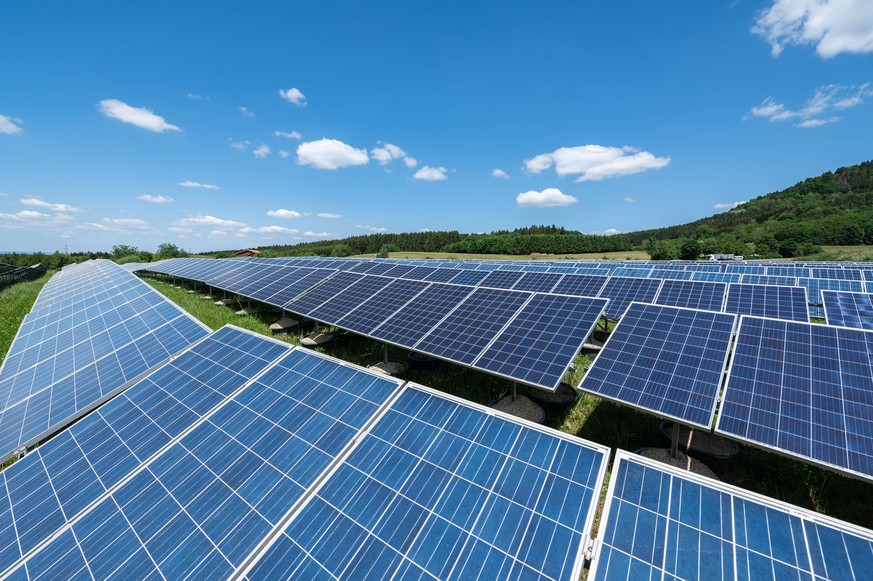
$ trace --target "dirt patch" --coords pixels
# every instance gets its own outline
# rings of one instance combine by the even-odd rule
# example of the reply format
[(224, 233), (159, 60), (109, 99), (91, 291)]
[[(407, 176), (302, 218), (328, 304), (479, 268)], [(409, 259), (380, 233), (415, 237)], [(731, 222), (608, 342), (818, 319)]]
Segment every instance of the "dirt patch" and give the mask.
[(491, 407), (499, 411), (530, 421), (537, 423), (542, 423), (546, 417), (543, 408), (524, 395), (519, 395), (513, 400), (511, 394), (495, 402)]

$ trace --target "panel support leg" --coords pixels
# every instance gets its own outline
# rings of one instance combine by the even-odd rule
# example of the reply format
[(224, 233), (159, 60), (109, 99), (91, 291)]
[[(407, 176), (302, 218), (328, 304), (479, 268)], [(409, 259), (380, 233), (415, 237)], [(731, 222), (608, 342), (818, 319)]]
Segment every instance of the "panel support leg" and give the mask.
[(678, 446), (680, 434), (680, 423), (673, 421), (672, 431), (671, 444), (670, 455), (672, 458), (676, 458), (678, 451)]

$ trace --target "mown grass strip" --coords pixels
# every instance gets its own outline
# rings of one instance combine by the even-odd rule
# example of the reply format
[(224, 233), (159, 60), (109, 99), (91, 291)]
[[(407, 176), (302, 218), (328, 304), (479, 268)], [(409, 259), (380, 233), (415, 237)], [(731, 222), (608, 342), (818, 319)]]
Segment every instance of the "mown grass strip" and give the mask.
[(49, 271), (40, 278), (15, 284), (0, 291), (0, 361), (5, 357), (25, 316), (29, 313), (42, 288), (55, 272)]

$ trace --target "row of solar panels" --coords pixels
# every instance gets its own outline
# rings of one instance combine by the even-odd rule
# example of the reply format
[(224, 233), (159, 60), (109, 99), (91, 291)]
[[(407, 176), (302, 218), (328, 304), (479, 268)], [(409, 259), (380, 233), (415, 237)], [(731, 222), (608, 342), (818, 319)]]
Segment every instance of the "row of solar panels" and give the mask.
[[(580, 389), (676, 421), (710, 430), (720, 398), (721, 403), (715, 428), (716, 433), (873, 481), (873, 331), (742, 315), (735, 333), (735, 315), (636, 303), (630, 306), (581, 382)], [(723, 374), (730, 354), (730, 364), (723, 388)]]
[(506, 578), (579, 579), (586, 555), (592, 556), (592, 579), (652, 578), (663, 573), (685, 578), (752, 576), (762, 568), (836, 580), (848, 571), (863, 575), (873, 551), (873, 532), (624, 453), (617, 453), (597, 539), (590, 539), (609, 457), (609, 449), (428, 390), (229, 326), (196, 343), (104, 405), (0, 473), (0, 546), (5, 576), (15, 579), (62, 578), (375, 578), (502, 579)]

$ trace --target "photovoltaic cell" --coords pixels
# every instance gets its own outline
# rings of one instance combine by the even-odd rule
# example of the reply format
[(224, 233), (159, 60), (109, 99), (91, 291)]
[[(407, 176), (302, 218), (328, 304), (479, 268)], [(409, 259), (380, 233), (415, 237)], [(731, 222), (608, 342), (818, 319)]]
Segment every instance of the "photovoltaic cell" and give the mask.
[(734, 274), (714, 272), (694, 272), (692, 276), (692, 280), (697, 281), (715, 282), (734, 283), (740, 282), (741, 276), (740, 274)]
[(557, 387), (586, 338), (590, 335), (606, 305), (606, 299), (536, 294), (474, 363), (472, 367), (484, 370), (525, 383), (553, 390)]
[(526, 301), (531, 298), (531, 293), (525, 293), (479, 287), (440, 323), (414, 346), (415, 350), (470, 365), (504, 326), (519, 310)]
[(783, 276), (774, 276), (762, 275), (746, 274), (742, 276), (741, 282), (744, 284), (765, 285), (778, 286), (797, 286), (797, 280), (795, 277)]
[(805, 287), (785, 287), (762, 285), (730, 284), (728, 289), (728, 293), (725, 305), (725, 312), (740, 315), (744, 314), (807, 322), (809, 318), (809, 314)]
[(812, 278), (829, 279), (853, 280), (860, 281), (863, 279), (860, 269), (840, 268), (812, 268)]
[(716, 429), (719, 433), (869, 479), (873, 479), (873, 365), (873, 331), (742, 316)]
[(336, 273), (336, 271), (327, 269), (313, 269), (301, 268), (291, 277), (287, 279), (280, 279), (279, 283), (284, 283), (284, 286), (277, 284), (275, 292), (271, 295), (261, 300), (268, 304), (282, 307), (299, 296)]
[(567, 274), (562, 279), (551, 291), (556, 294), (562, 294), (575, 296), (592, 297), (597, 297), (609, 277), (580, 274)]
[(651, 579), (861, 579), (869, 570), (873, 541), (871, 531), (786, 504), (707, 478), (619, 450), (615, 459), (598, 535), (598, 542), (588, 578), (595, 581)]
[(807, 296), (809, 303), (817, 306), (822, 304), (823, 300), (821, 292), (827, 290), (833, 291), (854, 292), (864, 292), (863, 282), (857, 280), (843, 279), (822, 279), (806, 278), (804, 279), (798, 279), (798, 285), (807, 289)]
[(633, 302), (653, 303), (663, 281), (656, 279), (648, 279), (621, 277), (610, 277), (599, 294), (599, 298), (608, 298), (610, 301), (605, 312), (609, 318), (615, 320), (620, 319), (628, 305)]
[(541, 292), (547, 293), (551, 291), (563, 276), (559, 274), (530, 272), (524, 275), (511, 289), (518, 291)]
[(728, 314), (637, 303), (633, 303), (612, 333), (582, 381), (579, 389), (688, 424), (710, 428), (731, 342), (735, 316)]
[(400, 346), (411, 348), (441, 320), (473, 291), (473, 287), (436, 283), (432, 284), (380, 325), (372, 331), (371, 336)]
[(822, 294), (824, 299), (824, 308), (828, 325), (841, 326), (869, 330), (873, 330), (873, 295), (865, 293), (830, 291), (824, 290)]
[(503, 270), (496, 270), (491, 272), (488, 276), (479, 283), (479, 286), (502, 289), (509, 289), (523, 277), (524, 273), (519, 271)]
[(463, 270), (450, 281), (454, 284), (469, 285), (476, 285), (489, 274), (485, 271), (469, 270)]
[(351, 285), (307, 314), (311, 318), (330, 324), (334, 324), (389, 284), (393, 279), (378, 276), (364, 275), (364, 277)]
[(406, 389), (265, 551), (246, 575), (249, 579), (330, 577), (335, 578), (571, 579), (579, 579), (608, 454), (603, 447), (540, 428), (412, 384)]
[(283, 308), (296, 313), (307, 316), (321, 305), (327, 301), (345, 290), (353, 284), (362, 280), (363, 275), (349, 272), (340, 272), (320, 283), (292, 301), (286, 304)]
[(430, 284), (422, 281), (405, 280), (399, 279), (391, 282), (388, 286), (360, 304), (359, 306), (337, 321), (337, 325), (343, 328), (366, 335), (370, 334), (373, 330), (388, 319), (404, 305), (415, 298), (418, 294)]
[(727, 287), (726, 283), (665, 280), (655, 302), (658, 304), (722, 312)]

